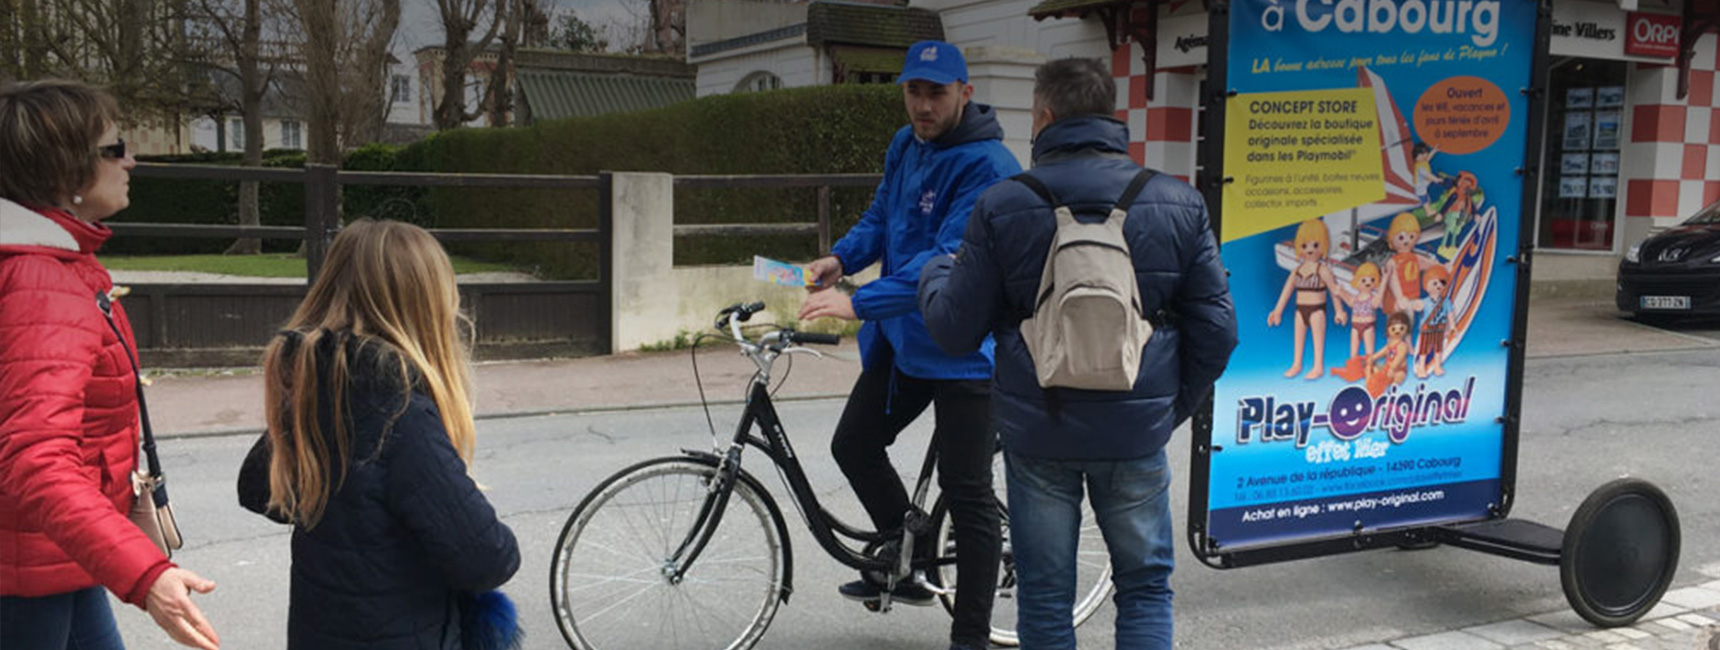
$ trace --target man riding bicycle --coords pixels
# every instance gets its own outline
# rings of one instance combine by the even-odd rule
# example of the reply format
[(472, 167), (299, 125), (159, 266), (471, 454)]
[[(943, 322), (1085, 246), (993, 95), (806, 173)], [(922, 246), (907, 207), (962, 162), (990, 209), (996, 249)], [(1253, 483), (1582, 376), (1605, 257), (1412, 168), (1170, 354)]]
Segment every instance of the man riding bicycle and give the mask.
[[(807, 275), (817, 281), (798, 316), (802, 319), (830, 317), (864, 321), (859, 337), (863, 367), (835, 431), (830, 450), (878, 531), (901, 531), (911, 502), (886, 449), (929, 405), (934, 406), (938, 480), (953, 519), (957, 561), (957, 583), (951, 634), (951, 649), (986, 649), (1002, 538), (990, 471), (997, 435), (989, 425), (989, 387), (993, 356), (990, 338), (977, 351), (959, 356), (947, 356), (931, 341), (915, 299), (920, 270), (930, 257), (952, 254), (959, 246), (976, 198), (988, 186), (1021, 170), (1001, 141), (1002, 130), (991, 107), (971, 102), (972, 91), (961, 50), (945, 42), (923, 41), (910, 47), (900, 79), (911, 124), (897, 132), (886, 154), (884, 177), (862, 219), (832, 248), (832, 254), (806, 265)], [(889, 577), (865, 575), (839, 589), (846, 598), (863, 601), (879, 601)], [(890, 595), (893, 602), (929, 606), (934, 595), (914, 576), (897, 583)], [(849, 295), (831, 289), (838, 279), (867, 267), (882, 260), (882, 276)]]

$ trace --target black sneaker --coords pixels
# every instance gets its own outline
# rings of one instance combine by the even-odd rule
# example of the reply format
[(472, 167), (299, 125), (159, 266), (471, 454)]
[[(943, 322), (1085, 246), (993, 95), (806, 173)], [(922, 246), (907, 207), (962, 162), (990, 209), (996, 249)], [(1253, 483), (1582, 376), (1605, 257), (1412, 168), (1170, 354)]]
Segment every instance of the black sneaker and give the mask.
[[(891, 593), (891, 603), (915, 606), (930, 606), (935, 599), (935, 594), (917, 582), (906, 580), (898, 583)], [(881, 600), (882, 586), (864, 578), (839, 586), (839, 593), (850, 600), (865, 602), (875, 602)]]

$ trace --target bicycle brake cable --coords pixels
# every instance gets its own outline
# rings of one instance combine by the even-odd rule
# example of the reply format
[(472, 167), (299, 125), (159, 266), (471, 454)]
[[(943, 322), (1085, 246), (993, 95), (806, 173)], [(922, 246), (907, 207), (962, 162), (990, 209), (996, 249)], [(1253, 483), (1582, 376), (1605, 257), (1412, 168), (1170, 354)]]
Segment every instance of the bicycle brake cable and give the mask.
[(705, 415), (713, 446), (713, 450), (720, 449), (713, 419), (710, 412), (708, 402), (702, 385), (702, 381), (697, 364), (697, 351), (702, 340), (708, 337), (716, 338), (709, 334), (701, 332), (694, 337), (690, 353), (695, 381), (700, 398), (701, 405)]

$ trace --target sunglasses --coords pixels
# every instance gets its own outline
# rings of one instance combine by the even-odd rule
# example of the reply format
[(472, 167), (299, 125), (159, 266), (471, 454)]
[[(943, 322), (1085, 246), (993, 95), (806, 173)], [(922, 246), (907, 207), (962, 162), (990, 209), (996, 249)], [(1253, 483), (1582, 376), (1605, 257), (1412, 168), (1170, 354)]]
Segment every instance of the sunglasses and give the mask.
[(124, 159), (127, 155), (126, 143), (121, 137), (116, 143), (97, 147), (98, 154), (103, 158), (114, 159)]

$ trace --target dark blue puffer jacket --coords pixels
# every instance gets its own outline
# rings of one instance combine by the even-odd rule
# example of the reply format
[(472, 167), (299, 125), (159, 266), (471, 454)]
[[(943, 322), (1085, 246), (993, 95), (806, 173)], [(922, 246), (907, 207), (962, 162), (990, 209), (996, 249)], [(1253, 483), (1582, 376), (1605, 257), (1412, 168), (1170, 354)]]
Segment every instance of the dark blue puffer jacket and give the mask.
[(878, 261), (882, 262), (881, 278), (860, 287), (852, 297), (853, 309), (864, 323), (858, 337), (864, 366), (870, 368), (879, 360), (893, 356), (895, 367), (910, 376), (925, 379), (981, 379), (991, 376), (991, 345), (989, 340), (956, 356), (947, 355), (930, 340), (914, 296), (921, 269), (928, 259), (956, 251), (977, 196), (995, 182), (1019, 172), (1019, 165), (1002, 143), (1003, 132), (991, 107), (970, 101), (957, 125), (934, 141), (920, 141), (907, 126), (897, 131), (887, 152), (883, 179), (868, 210), (831, 250), (842, 262), (845, 274), (852, 275)]
[[(989, 332), (997, 342), (991, 410), (1005, 447), (1015, 453), (1038, 458), (1084, 460), (1138, 458), (1155, 452), (1167, 442), (1173, 430), (1207, 396), (1237, 343), (1236, 321), (1225, 274), (1201, 195), (1186, 183), (1161, 173), (1149, 181), (1130, 208), (1123, 232), (1130, 245), (1144, 309), (1171, 313), (1170, 324), (1157, 328), (1145, 349), (1133, 391), (1091, 391), (1040, 387), (1019, 327), (1032, 313), (1043, 267), (1056, 226), (1052, 207), (1021, 182), (1001, 182), (981, 196), (967, 227), (961, 253), (928, 262), (919, 287), (919, 298), (931, 337), (951, 355), (974, 349)], [(1043, 129), (1035, 141), (1033, 174), (1084, 221), (1102, 219), (1140, 168), (1128, 158), (1126, 125), (1109, 117), (1085, 116), (1061, 120)]]
[[(346, 338), (353, 376), (350, 381), (350, 447), (345, 480), (329, 499), (322, 519), (314, 528), (294, 527), (287, 642), (288, 650), (458, 650), (461, 646), (457, 593), (491, 590), (510, 580), (521, 562), (516, 539), (478, 489), (449, 439), (433, 401), (420, 391), (405, 392), (387, 372), (390, 352)], [(239, 498), (244, 507), (263, 514), (268, 498), (268, 447), (266, 435), (249, 453), (239, 476)], [(318, 350), (327, 368), (334, 337), (326, 337)], [(324, 432), (332, 432), (332, 419), (326, 405), (321, 415)], [(323, 389), (318, 404), (329, 405), (334, 397)]]

